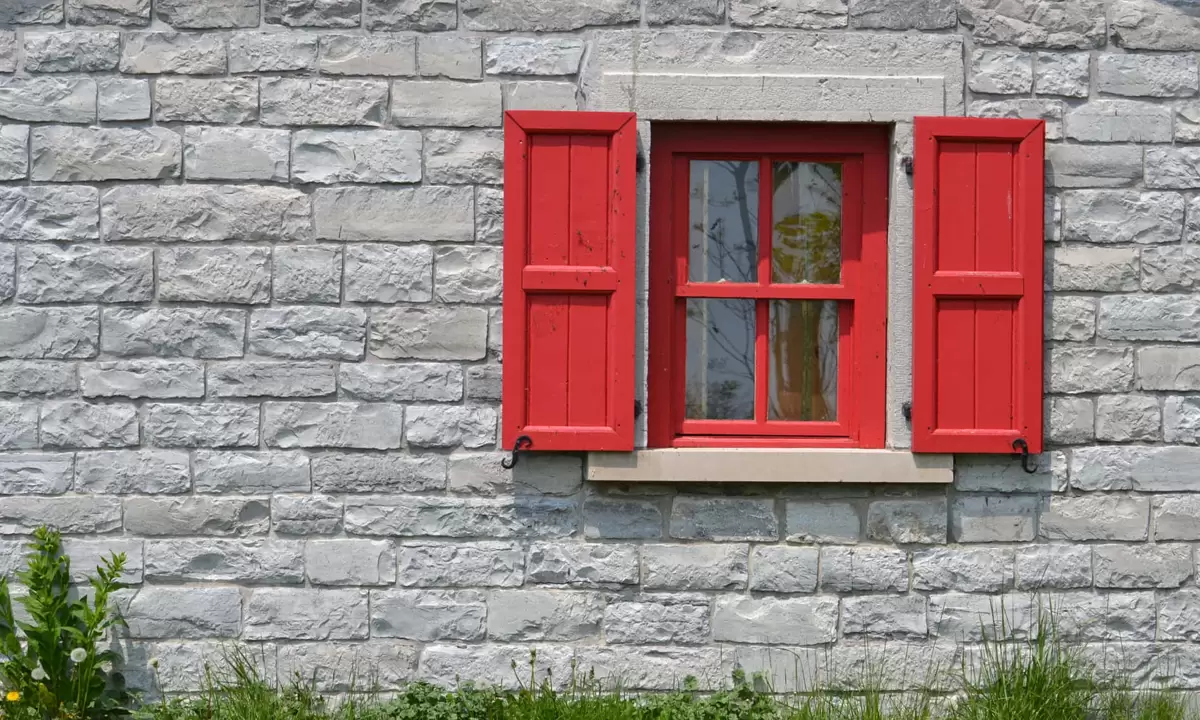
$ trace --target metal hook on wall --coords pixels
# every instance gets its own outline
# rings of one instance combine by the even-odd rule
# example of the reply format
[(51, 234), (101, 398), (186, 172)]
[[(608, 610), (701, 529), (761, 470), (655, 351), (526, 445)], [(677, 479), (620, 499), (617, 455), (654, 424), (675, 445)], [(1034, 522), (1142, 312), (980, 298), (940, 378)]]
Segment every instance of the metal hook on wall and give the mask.
[(1012, 446), (1016, 452), (1013, 457), (1020, 457), (1022, 469), (1029, 474), (1033, 474), (1037, 472), (1038, 468), (1036, 458), (1030, 466), (1030, 458), (1032, 457), (1029, 452), (1027, 441), (1021, 437), (1013, 441)]
[(528, 435), (521, 435), (516, 440), (512, 449), (510, 458), (501, 460), (501, 466), (505, 469), (512, 469), (517, 465), (521, 451), (532, 449), (533, 441)]

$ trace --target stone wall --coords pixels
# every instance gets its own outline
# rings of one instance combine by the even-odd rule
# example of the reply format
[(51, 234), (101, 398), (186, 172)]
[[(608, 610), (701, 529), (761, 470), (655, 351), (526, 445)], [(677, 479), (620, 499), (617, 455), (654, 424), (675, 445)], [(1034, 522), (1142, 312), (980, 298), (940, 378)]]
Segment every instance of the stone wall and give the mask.
[[(157, 0), (2, 0), (0, 19), (0, 530), (5, 569), (16, 563), (20, 538), (39, 522), (61, 526), (80, 567), (110, 548), (130, 554), (127, 652), (136, 671), (156, 657), (169, 690), (195, 689), (199, 664), (233, 638), (252, 643), (270, 675), (317, 667), (322, 689), (347, 690), (354, 666), (388, 684), (411, 678), (513, 682), (510, 660), (524, 661), (531, 646), (561, 680), (574, 660), (637, 689), (670, 688), (686, 673), (716, 682), (736, 665), (771, 671), (779, 688), (803, 684), (797, 675), (855, 676), (873, 654), (904, 653), (885, 683), (907, 688), (932, 661), (955, 662), (979, 636), (979, 615), (998, 601), (1025, 618), (1035, 591), (1058, 603), (1062, 632), (1099, 660), (1118, 650), (1139, 682), (1170, 666), (1179, 686), (1200, 688), (1200, 608), (1193, 545), (1200, 533), (1200, 249), (1200, 69), (1200, 9), (1153, 0), (577, 0)], [(717, 31), (707, 49), (753, 65), (753, 44), (779, 33), (852, 67), (886, 69), (902, 45), (923, 34), (963, 59), (947, 86), (947, 107), (977, 115), (1042, 117), (1048, 122), (1048, 452), (1033, 476), (1006, 458), (958, 457), (953, 488), (766, 486), (595, 486), (583, 483), (580, 457), (529, 457), (513, 475), (501, 470), (495, 446), (499, 391), (502, 108), (583, 108), (598, 36), (673, 49), (673, 25)]]

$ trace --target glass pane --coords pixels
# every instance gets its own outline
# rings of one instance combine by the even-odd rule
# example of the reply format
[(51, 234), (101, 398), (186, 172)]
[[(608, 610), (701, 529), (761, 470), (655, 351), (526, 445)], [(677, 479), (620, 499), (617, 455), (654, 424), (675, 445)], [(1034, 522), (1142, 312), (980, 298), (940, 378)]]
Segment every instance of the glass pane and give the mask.
[(693, 299), (687, 299), (686, 417), (690, 419), (725, 419), (752, 420), (754, 416), (755, 318), (755, 301), (746, 299)]
[(689, 219), (689, 279), (694, 282), (757, 282), (759, 181), (758, 163), (754, 161), (722, 161), (692, 160), (690, 164)]
[(772, 283), (816, 283), (835, 284), (840, 283), (842, 199), (842, 165), (837, 163), (777, 162), (773, 164), (772, 247)]
[(769, 420), (802, 421), (835, 421), (837, 417), (837, 392), (839, 328), (838, 305), (837, 301), (798, 301), (774, 300), (770, 302), (769, 337)]

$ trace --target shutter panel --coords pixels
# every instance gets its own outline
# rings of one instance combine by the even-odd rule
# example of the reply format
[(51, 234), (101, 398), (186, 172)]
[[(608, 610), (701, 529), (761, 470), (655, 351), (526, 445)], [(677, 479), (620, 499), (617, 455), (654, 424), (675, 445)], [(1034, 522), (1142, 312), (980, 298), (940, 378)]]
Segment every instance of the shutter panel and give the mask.
[(917, 452), (968, 453), (1015, 453), (1014, 442), (1023, 438), (1031, 454), (1042, 451), (1044, 147), (1044, 123), (1033, 119), (916, 118), (915, 141), (914, 275), (912, 449)]
[(633, 113), (514, 111), (505, 114), (504, 292), (503, 305), (503, 444), (510, 449), (521, 435), (532, 439), (532, 451), (632, 451), (634, 435), (636, 123)]

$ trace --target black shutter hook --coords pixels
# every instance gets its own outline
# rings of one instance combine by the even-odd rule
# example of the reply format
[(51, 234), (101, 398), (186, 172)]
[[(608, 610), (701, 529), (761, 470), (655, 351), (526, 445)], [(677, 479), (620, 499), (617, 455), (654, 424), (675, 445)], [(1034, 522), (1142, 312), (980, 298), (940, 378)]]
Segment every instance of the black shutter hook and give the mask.
[(1021, 437), (1013, 441), (1012, 446), (1016, 452), (1013, 457), (1020, 457), (1022, 469), (1029, 474), (1033, 474), (1037, 472), (1038, 468), (1036, 458), (1030, 466), (1030, 455), (1027, 441)]
[(500, 465), (505, 469), (512, 469), (517, 465), (521, 451), (532, 449), (533, 441), (528, 435), (521, 435), (516, 439), (509, 459), (502, 459)]

